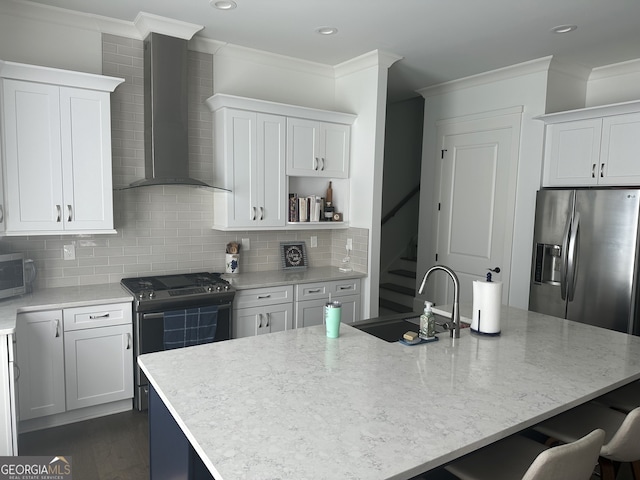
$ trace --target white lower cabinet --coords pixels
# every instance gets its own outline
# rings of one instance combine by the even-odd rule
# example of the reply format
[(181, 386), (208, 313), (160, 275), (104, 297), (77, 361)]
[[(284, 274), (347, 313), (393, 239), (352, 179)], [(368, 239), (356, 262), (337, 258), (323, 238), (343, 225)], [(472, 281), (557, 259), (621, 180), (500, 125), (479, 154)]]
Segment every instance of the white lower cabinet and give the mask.
[(234, 301), (233, 326), (232, 338), (238, 338), (293, 329), (293, 285), (280, 286), (241, 290), (237, 292)]
[(64, 353), (64, 343), (62, 320), (62, 310), (47, 311), (22, 313), (17, 315), (16, 329), (17, 357), (20, 374), (18, 381), (19, 419), (24, 420), (65, 412)]
[(296, 328), (324, 324), (324, 306), (330, 299), (341, 303), (341, 322), (350, 323), (360, 320), (360, 279), (343, 280), (303, 284), (296, 285), (296, 295), (295, 310)]
[(67, 410), (86, 407), (133, 397), (133, 353), (132, 324), (78, 330), (64, 332), (65, 352), (66, 400)]
[(58, 414), (81, 408), (133, 398), (133, 360), (132, 309), (131, 302), (47, 311), (22, 313), (18, 315), (16, 329), (16, 343), (18, 366), (20, 373), (18, 383), (19, 415), (21, 421)]
[(14, 337), (13, 333), (6, 335), (0, 335), (0, 456), (13, 456), (18, 455), (17, 440), (17, 425), (15, 396)]

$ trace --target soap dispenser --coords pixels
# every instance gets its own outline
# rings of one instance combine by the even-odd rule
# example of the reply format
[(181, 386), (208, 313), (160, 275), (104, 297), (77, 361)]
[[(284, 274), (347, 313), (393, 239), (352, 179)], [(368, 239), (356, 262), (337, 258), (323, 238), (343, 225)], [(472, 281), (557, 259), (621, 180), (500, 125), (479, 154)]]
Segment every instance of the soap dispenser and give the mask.
[(425, 305), (424, 310), (420, 318), (420, 327), (419, 334), (420, 338), (427, 340), (433, 339), (435, 336), (435, 319), (434, 315), (432, 311), (433, 303), (425, 300)]

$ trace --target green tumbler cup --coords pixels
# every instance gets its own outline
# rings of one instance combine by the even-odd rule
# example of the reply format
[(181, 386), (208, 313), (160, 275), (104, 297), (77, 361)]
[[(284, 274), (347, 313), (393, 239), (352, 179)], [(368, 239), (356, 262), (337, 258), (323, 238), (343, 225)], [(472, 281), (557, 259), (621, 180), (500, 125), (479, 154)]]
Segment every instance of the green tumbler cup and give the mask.
[(339, 335), (341, 319), (341, 303), (337, 301), (325, 303), (324, 311), (324, 315), (326, 328), (326, 336), (329, 338), (337, 338)]

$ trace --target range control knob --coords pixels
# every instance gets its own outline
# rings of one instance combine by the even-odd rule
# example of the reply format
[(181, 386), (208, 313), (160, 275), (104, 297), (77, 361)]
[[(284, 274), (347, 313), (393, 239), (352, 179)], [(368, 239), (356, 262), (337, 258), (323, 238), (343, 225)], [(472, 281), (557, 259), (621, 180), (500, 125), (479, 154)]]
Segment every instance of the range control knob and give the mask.
[(213, 292), (214, 290), (214, 286), (212, 285), (208, 285), (207, 287), (207, 291), (209, 292)]
[(223, 288), (219, 285), (217, 285), (216, 289), (217, 291), (221, 291), (222, 289)]
[(142, 291), (138, 293), (138, 298), (140, 299), (144, 299), (145, 295), (146, 292)]
[(230, 284), (229, 286), (228, 284), (224, 286), (225, 291), (226, 290), (229, 290), (230, 288)]
[(155, 298), (156, 296), (156, 295), (155, 291), (150, 291), (148, 295), (150, 299)]

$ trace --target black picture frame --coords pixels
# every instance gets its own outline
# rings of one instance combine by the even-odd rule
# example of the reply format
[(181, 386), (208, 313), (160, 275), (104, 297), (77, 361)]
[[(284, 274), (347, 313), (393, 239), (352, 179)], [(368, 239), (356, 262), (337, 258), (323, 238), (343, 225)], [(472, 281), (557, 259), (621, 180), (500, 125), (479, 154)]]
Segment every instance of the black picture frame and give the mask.
[(281, 265), (283, 270), (305, 270), (308, 266), (308, 261), (306, 251), (306, 245), (304, 241), (289, 241), (280, 243)]

